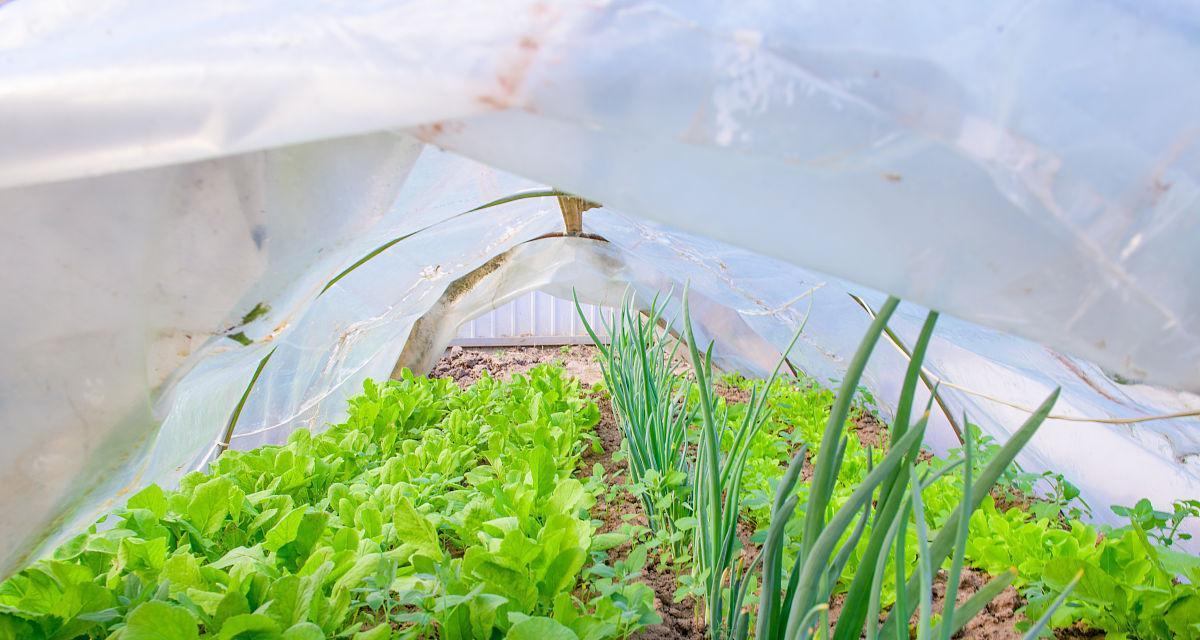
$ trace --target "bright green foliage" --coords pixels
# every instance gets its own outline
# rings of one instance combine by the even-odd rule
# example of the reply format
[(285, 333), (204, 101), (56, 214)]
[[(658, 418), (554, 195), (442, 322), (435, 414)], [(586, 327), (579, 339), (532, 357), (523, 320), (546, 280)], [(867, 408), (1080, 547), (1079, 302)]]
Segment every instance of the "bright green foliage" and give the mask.
[[(1029, 602), (1024, 613), (1034, 621), (1047, 611), (1081, 567), (1085, 575), (1052, 616), (1050, 627), (1068, 627), (1077, 621), (1113, 634), (1147, 638), (1200, 637), (1192, 625), (1200, 624), (1200, 612), (1192, 607), (1200, 592), (1194, 557), (1164, 547), (1178, 521), (1190, 517), (1188, 504), (1175, 505), (1172, 511), (1156, 511), (1145, 502), (1119, 511), (1131, 519), (1130, 527), (1108, 532), (1078, 519), (1088, 508), (1076, 498), (1060, 473), (1031, 474), (1012, 464), (1003, 473), (992, 494), (1027, 501), (1035, 489), (1034, 480), (1050, 482), (1049, 494), (1023, 507), (1000, 512), (993, 497), (986, 497), (972, 516), (964, 556), (967, 564), (1000, 577), (1007, 576)], [(770, 519), (770, 497), (787, 469), (779, 461), (807, 441), (809, 454), (820, 451), (818, 440), (833, 403), (833, 393), (809, 381), (798, 380), (776, 385), (772, 393), (772, 417), (751, 442), (743, 484), (748, 517), (760, 530), (756, 537), (761, 542)], [(965, 451), (951, 450), (949, 459), (933, 458), (917, 465), (919, 475), (945, 473), (926, 486), (922, 495), (927, 525), (934, 527), (945, 520), (961, 499), (961, 483), (952, 472)], [(866, 477), (868, 450), (850, 437), (831, 501), (832, 509), (840, 508), (849, 494)], [(785, 531), (784, 564), (788, 567), (800, 547), (801, 525), (808, 487), (801, 484), (794, 490), (799, 504)], [(974, 442), (972, 467), (978, 473), (992, 460), (1001, 447), (971, 425)], [(885, 561), (879, 600), (884, 611), (896, 601), (894, 556)], [(851, 553), (833, 594), (844, 593), (863, 559), (860, 547)], [(917, 533), (911, 525), (906, 532), (904, 575), (912, 575), (916, 567)], [(1150, 561), (1132, 524), (1145, 528), (1159, 562)], [(748, 389), (761, 384), (728, 375), (721, 381), (728, 386)], [(739, 419), (746, 407), (730, 405), (729, 419)], [(1113, 586), (1097, 590), (1095, 584)], [(1110, 561), (1100, 562), (1105, 552)]]
[[(1063, 606), (1054, 613), (1051, 626), (1064, 627), (1079, 621), (1109, 633), (1111, 637), (1158, 639), (1200, 636), (1200, 559), (1154, 545), (1138, 524), (1103, 535), (1096, 528), (1077, 521), (1068, 521), (1066, 529), (1058, 520), (1032, 519), (1016, 507), (1000, 514), (989, 500), (973, 518), (968, 553), (975, 565), (989, 571), (1015, 565), (1020, 573), (1016, 583), (1029, 602), (1026, 613), (1030, 617), (1040, 616), (1080, 569), (1083, 577)], [(1178, 577), (1188, 578), (1188, 583), (1179, 582)]]
[[(746, 487), (760, 493), (762, 478), (774, 488), (761, 552), (749, 562), (730, 563), (722, 554), (706, 591), (710, 634), (744, 639), (749, 633), (750, 611), (744, 607), (755, 567), (761, 564), (762, 585), (756, 614), (756, 637), (805, 639), (828, 626), (824, 613), (831, 596), (842, 588), (847, 592), (834, 637), (857, 638), (866, 630), (868, 637), (906, 635), (907, 629), (897, 627), (920, 602), (918, 638), (948, 638), (1014, 578), (1007, 571), (940, 621), (932, 615), (930, 594), (933, 572), (948, 560), (955, 585), (963, 564), (971, 514), (1045, 418), (1058, 395), (1054, 393), (977, 474), (971, 456), (972, 444), (969, 438), (965, 460), (940, 466), (918, 465), (918, 452), (928, 414), (910, 422), (921, 360), (937, 317), (931, 313), (916, 345), (902, 390), (889, 448), (877, 461), (869, 450), (861, 457), (846, 433), (861, 372), (898, 301), (890, 298), (877, 316), (850, 364), (841, 388), (827, 411), (812, 411), (814, 417), (825, 419), (819, 438), (794, 427), (784, 446), (803, 441), (786, 469), (773, 483), (772, 454), (752, 466), (760, 481)], [(739, 431), (729, 443), (715, 437), (706, 377), (708, 357), (702, 362), (694, 345), (691, 350), (696, 370), (702, 372), (698, 386), (705, 418), (701, 463), (720, 459), (719, 450), (738, 462), (729, 474), (711, 469), (708, 478), (737, 478), (738, 482), (724, 486), (717, 481), (706, 493), (719, 499), (708, 502), (711, 516), (698, 506), (697, 517), (712, 519), (711, 529), (723, 535), (733, 527), (717, 526), (737, 517), (739, 484), (750, 465), (744, 453), (770, 451), (771, 445), (744, 445)], [(944, 496), (945, 507), (926, 508), (925, 493), (963, 462), (964, 478), (955, 498)], [(898, 598), (882, 628), (876, 623), (887, 578), (895, 580)], [(814, 443), (813, 470), (803, 492), (795, 492), (808, 458), (808, 442)], [(911, 508), (918, 555), (910, 562), (907, 541)], [(802, 513), (797, 541), (792, 517)], [(752, 401), (746, 417), (757, 413)], [(699, 475), (695, 491), (703, 491)], [(785, 561), (785, 551), (795, 560)], [(908, 573), (913, 561), (917, 571)]]
[[(1177, 532), (1184, 519), (1194, 516), (1194, 501), (1180, 501), (1170, 513), (1154, 510), (1146, 499), (1131, 508), (1114, 507), (1115, 512), (1130, 518), (1130, 527), (1114, 530), (1081, 523), (1073, 487), (1058, 474), (1048, 473), (1032, 477), (1050, 480), (1051, 496), (1033, 502), (1028, 510), (1013, 508), (1001, 513), (989, 497), (973, 517), (967, 555), (973, 565), (993, 573), (1012, 566), (1019, 572), (1015, 583), (1028, 601), (1025, 612), (1030, 619), (1041, 617), (1061, 594), (1076, 573), (1084, 572), (1078, 584), (1052, 616), (1051, 627), (1067, 627), (1078, 621), (1109, 633), (1112, 637), (1165, 638), (1200, 637), (1200, 570), (1200, 558), (1168, 549), (1175, 539), (1187, 539)], [(1008, 473), (1008, 484), (1002, 485), (1005, 493), (1014, 489), (1020, 494), (1030, 496), (1029, 474), (1015, 468)], [(990, 459), (998, 447), (985, 438), (980, 448), (981, 458)]]
[(713, 382), (711, 343), (702, 358), (696, 340), (690, 315), (687, 290), (683, 296), (684, 325), (699, 398), (701, 421), (692, 479), (693, 513), (697, 522), (695, 529), (693, 579), (696, 584), (702, 584), (710, 638), (745, 638), (749, 631), (750, 615), (741, 609), (746, 594), (754, 585), (753, 566), (746, 567), (737, 533), (738, 521), (742, 514), (742, 485), (750, 442), (768, 419), (768, 398), (783, 362), (783, 357), (761, 390), (754, 389), (740, 421), (735, 428), (729, 424), (727, 412), (718, 414)]
[(677, 375), (679, 342), (660, 323), (670, 326), (671, 322), (661, 316), (666, 306), (655, 299), (646, 315), (639, 313), (632, 298), (626, 298), (605, 328), (610, 339), (608, 344), (599, 339), (576, 298), (575, 303), (578, 316), (597, 347), (604, 378), (622, 434), (623, 455), (628, 462), (631, 474), (630, 491), (640, 498), (651, 528), (667, 545), (675, 559), (681, 559), (688, 544), (686, 531), (677, 523), (691, 515), (688, 460), (684, 446), (690, 424), (696, 416), (696, 403), (689, 401), (692, 386), (686, 377)]
[(1148, 499), (1143, 498), (1132, 507), (1117, 506), (1111, 507), (1114, 513), (1129, 519), (1142, 529), (1158, 543), (1168, 548), (1178, 540), (1186, 541), (1192, 538), (1191, 534), (1179, 531), (1180, 527), (1188, 519), (1200, 517), (1200, 500), (1180, 500), (1173, 503), (1171, 512), (1155, 510)]
[[(1163, 570), (1151, 561), (1132, 562), (1148, 555), (1136, 545), (1132, 526), (1105, 534), (1103, 530), (1078, 520), (1086, 508), (1069, 490), (1056, 489), (1071, 485), (1058, 474), (1030, 474), (1010, 464), (993, 492), (1011, 499), (1031, 496), (1033, 479), (1050, 481), (1050, 495), (1032, 501), (1029, 507), (998, 511), (994, 498), (987, 496), (971, 518), (965, 558), (967, 564), (1000, 577), (1015, 568), (1013, 583), (1030, 602), (1024, 612), (1031, 620), (1041, 617), (1080, 568), (1085, 568), (1085, 577), (1055, 613), (1050, 626), (1067, 627), (1077, 621), (1113, 633), (1146, 638), (1199, 637), (1188, 625), (1200, 624), (1200, 611), (1193, 611), (1192, 604), (1200, 589), (1178, 579), (1194, 575), (1194, 557), (1162, 548), (1176, 524), (1175, 513), (1188, 517), (1187, 504), (1176, 506), (1173, 512), (1151, 510), (1147, 502), (1128, 509), (1128, 517), (1145, 526)], [(756, 538), (763, 541), (770, 518), (770, 495), (787, 469), (780, 464), (782, 450), (792, 450), (809, 441), (808, 454), (821, 450), (817, 440), (832, 407), (833, 393), (809, 381), (799, 380), (777, 385), (772, 394), (772, 418), (752, 440), (743, 486), (749, 519), (761, 530)], [(945, 520), (961, 499), (960, 482), (949, 472), (927, 485), (922, 494), (927, 525), (932, 527)], [(849, 494), (866, 477), (868, 450), (850, 437), (831, 501), (832, 509), (840, 508)], [(801, 484), (794, 490), (800, 504), (787, 526), (783, 560), (789, 564), (800, 546), (800, 525), (808, 488)], [(981, 472), (1001, 447), (972, 426), (974, 469)], [(894, 557), (887, 560), (881, 583), (880, 606), (885, 609), (895, 601)], [(962, 449), (951, 451), (949, 459), (933, 458), (918, 464), (918, 473), (939, 473), (961, 463)], [(843, 593), (862, 560), (861, 548), (852, 551), (834, 594)], [(905, 574), (912, 575), (916, 567), (917, 534), (911, 526), (906, 533)], [(1118, 588), (1102, 592), (1117, 599), (1107, 603), (1090, 588), (1086, 575), (1101, 574), (1100, 582), (1114, 581)], [(747, 389), (759, 383), (726, 376), (724, 384)], [(1100, 563), (1100, 556), (1107, 548), (1111, 558), (1129, 559), (1116, 563)], [(729, 419), (738, 419), (745, 406), (732, 405)], [(1047, 565), (1055, 559), (1071, 559), (1071, 564), (1058, 563), (1048, 572)], [(1161, 626), (1172, 620), (1176, 628)]]
[(507, 384), (486, 378), (464, 392), (446, 380), (426, 380), (406, 373), (400, 381), (364, 384), (364, 394), (351, 400), (348, 420), (317, 435), (299, 429), (283, 445), (223, 454), (207, 473), (184, 476), (176, 492), (150, 486), (98, 525), (59, 548), (51, 559), (43, 560), (0, 585), (0, 638), (112, 637), (127, 640), (378, 638), (451, 638), (552, 637), (589, 639), (620, 637), (656, 620), (649, 588), (632, 582), (640, 568), (606, 566), (608, 540), (596, 535), (587, 511), (596, 498), (575, 476), (576, 463), (599, 415), (597, 407), (559, 370), (541, 366)]

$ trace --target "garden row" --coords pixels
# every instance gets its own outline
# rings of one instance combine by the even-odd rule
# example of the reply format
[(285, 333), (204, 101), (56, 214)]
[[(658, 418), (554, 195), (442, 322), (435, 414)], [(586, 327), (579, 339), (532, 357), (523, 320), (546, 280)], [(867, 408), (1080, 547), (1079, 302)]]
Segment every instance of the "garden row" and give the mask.
[[(1018, 588), (1025, 602), (1018, 627), (1030, 638), (1049, 634), (1052, 628), (1113, 638), (1200, 638), (1200, 561), (1172, 548), (1182, 520), (1197, 515), (1200, 502), (1182, 501), (1169, 513), (1155, 511), (1147, 501), (1115, 510), (1130, 521), (1120, 529), (1093, 527), (1080, 519), (1089, 508), (1061, 474), (1026, 474), (1012, 460), (1043, 422), (1058, 396), (1055, 392), (1001, 447), (967, 423), (965, 445), (942, 460), (919, 451), (920, 437), (932, 405), (921, 414), (912, 407), (922, 358), (938, 316), (930, 314), (915, 345), (890, 433), (852, 438), (858, 379), (897, 302), (889, 299), (863, 340), (837, 395), (806, 381), (725, 381), (740, 387), (746, 403), (732, 405), (716, 398), (709, 355), (696, 349), (684, 293), (683, 320), (693, 373), (680, 376), (676, 362), (681, 343), (664, 331), (658, 303), (644, 316), (625, 306), (607, 329), (612, 344), (601, 348), (605, 377), (623, 433), (631, 487), (641, 501), (662, 558), (675, 563), (683, 594), (700, 600), (709, 638), (741, 638), (753, 631), (758, 638), (832, 637), (841, 639), (891, 637), (903, 627), (919, 638), (949, 638), (1010, 584)], [(961, 576), (975, 569), (995, 576), (963, 602), (955, 598)], [(945, 583), (938, 592), (954, 613), (933, 610), (934, 581)]]
[[(505, 383), (487, 376), (467, 389), (409, 374), (381, 385), (367, 381), (363, 394), (351, 400), (348, 420), (316, 435), (300, 429), (284, 445), (224, 453), (208, 471), (185, 476), (176, 491), (150, 486), (102, 521), (0, 586), (0, 638), (230, 639), (535, 638), (596, 640), (628, 637), (658, 626), (672, 596), (694, 605), (695, 632), (715, 638), (898, 637), (949, 638), (1004, 589), (1018, 588), (1025, 604), (1021, 626), (1035, 636), (1070, 627), (1103, 631), (1113, 638), (1200, 637), (1200, 562), (1172, 549), (1180, 523), (1197, 505), (1182, 502), (1173, 513), (1157, 513), (1145, 503), (1126, 511), (1130, 526), (1106, 531), (1079, 520), (1087, 506), (1062, 476), (1024, 474), (1011, 460), (1041, 424), (1036, 414), (1003, 447), (968, 429), (966, 446), (939, 459), (919, 450), (925, 415), (908, 416), (916, 376), (910, 368), (898, 418), (887, 431), (854, 433), (870, 420), (856, 381), (889, 312), (884, 308), (837, 395), (803, 379), (714, 380), (708, 356), (694, 348), (690, 374), (679, 371), (679, 345), (658, 328), (658, 317), (623, 314), (601, 359), (621, 434), (617, 465), (586, 467), (604, 449), (593, 431), (601, 412), (591, 396), (558, 368), (542, 365)], [(954, 597), (962, 576), (973, 569), (991, 575), (963, 598)], [(624, 496), (633, 507), (616, 524), (600, 512)], [(647, 574), (668, 578), (668, 594), (652, 589)], [(933, 327), (933, 318), (913, 352), (917, 364)], [(935, 582), (943, 603), (956, 603), (952, 614), (934, 607)], [(1032, 501), (1035, 482), (1050, 495)]]
[(506, 384), (489, 378), (463, 391), (449, 381), (408, 376), (381, 386), (367, 382), (364, 394), (351, 400), (349, 420), (316, 435), (298, 429), (285, 445), (224, 454), (208, 472), (186, 475), (175, 492), (148, 486), (105, 520), (0, 586), (0, 638), (97, 638), (187, 640), (198, 638), (312, 640), (329, 637), (376, 638), (620, 638), (655, 619), (649, 588), (630, 579), (632, 571), (607, 566), (605, 549), (624, 541), (620, 534), (597, 535), (587, 513), (601, 487), (572, 477), (599, 412), (559, 369), (541, 367)]

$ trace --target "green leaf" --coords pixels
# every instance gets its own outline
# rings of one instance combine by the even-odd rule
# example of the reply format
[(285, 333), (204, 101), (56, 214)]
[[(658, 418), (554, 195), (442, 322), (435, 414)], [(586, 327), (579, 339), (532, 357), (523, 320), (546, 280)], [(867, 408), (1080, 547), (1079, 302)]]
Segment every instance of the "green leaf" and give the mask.
[[(521, 573), (492, 560), (485, 560), (474, 567), (474, 575), (485, 582), (490, 586), (488, 590), (494, 593), (502, 593), (523, 610), (532, 610), (537, 604), (538, 590), (528, 577)], [(468, 553), (482, 550), (476, 547), (468, 550)]]
[(263, 614), (250, 613), (234, 616), (226, 620), (220, 629), (219, 639), (224, 640), (277, 640), (280, 636), (280, 627), (275, 621)]
[(1173, 575), (1185, 575), (1190, 572), (1200, 568), (1200, 557), (1192, 554), (1164, 548), (1158, 548), (1157, 552), (1164, 568)]
[(268, 594), (269, 599), (266, 613), (282, 627), (288, 627), (305, 619), (307, 613), (300, 603), (301, 579), (293, 574), (277, 580), (270, 586)]
[[(1084, 570), (1080, 569), (1075, 575), (1062, 589), (1062, 591), (1043, 614), (1030, 628), (1024, 636), (1024, 640), (1034, 640), (1041, 634), (1043, 630), (1050, 622), (1055, 612), (1066, 600), (1083, 576)], [(1108, 634), (1108, 638), (1112, 640), (1116, 640), (1113, 634)]]
[(201, 484), (196, 487), (187, 506), (187, 514), (190, 521), (202, 534), (209, 536), (218, 530), (222, 522), (229, 513), (230, 490), (233, 486), (227, 478), (218, 477)]
[(386, 640), (391, 637), (391, 624), (384, 622), (368, 630), (355, 633), (352, 640)]
[(1200, 596), (1192, 594), (1183, 597), (1171, 605), (1163, 617), (1174, 637), (1183, 638), (1190, 635), (1194, 637), (1197, 630), (1197, 626), (1200, 622)]
[(481, 593), (469, 602), (469, 618), (474, 636), (480, 638), (490, 638), (496, 625), (497, 611), (501, 606), (508, 603), (508, 599), (498, 595), (486, 593)]
[(1097, 604), (1104, 604), (1116, 601), (1119, 587), (1116, 581), (1097, 566), (1077, 559), (1065, 558), (1056, 558), (1045, 563), (1041, 578), (1047, 585), (1059, 591), (1065, 590), (1067, 586), (1078, 580), (1073, 592), (1074, 597)]
[(278, 521), (266, 534), (263, 546), (267, 551), (277, 551), (285, 545), (295, 540), (307, 507), (302, 506), (294, 509)]
[(186, 598), (199, 607), (207, 615), (211, 617), (215, 615), (221, 602), (226, 596), (226, 594), (218, 592), (192, 588), (185, 591)]
[(147, 571), (156, 573), (163, 568), (166, 558), (166, 539), (158, 538), (151, 540), (143, 540), (136, 538), (123, 538), (120, 543), (117, 558), (117, 565), (126, 571)]
[(535, 495), (539, 497), (549, 494), (555, 488), (558, 468), (552, 453), (546, 448), (538, 448), (534, 453), (531, 462), (531, 469), (535, 490)]
[(393, 519), (393, 523), (397, 534), (401, 542), (416, 552), (435, 558), (441, 558), (441, 550), (438, 540), (437, 533), (433, 526), (424, 515), (417, 511), (410, 500), (406, 497), (401, 497), (396, 504)]
[(125, 625), (114, 637), (120, 640), (195, 640), (199, 638), (198, 623), (187, 609), (161, 601), (150, 601), (137, 606), (128, 616)]
[[(288, 561), (285, 566), (289, 569), (298, 568), (299, 560), (310, 552), (319, 541), (324, 530), (329, 516), (325, 512), (315, 511), (307, 511), (303, 515), (295, 536), (290, 545), (281, 550), (281, 555), (285, 555)], [(285, 550), (288, 554), (282, 554)]]
[(555, 487), (548, 501), (548, 513), (574, 514), (579, 510), (586, 507), (589, 496), (580, 482), (572, 477), (559, 482)]
[(358, 586), (364, 581), (366, 577), (372, 574), (378, 569), (383, 558), (382, 554), (378, 553), (369, 553), (357, 559), (350, 569), (345, 572), (342, 576), (338, 578), (333, 588), (334, 591), (347, 590)]
[(611, 532), (594, 535), (592, 539), (590, 550), (594, 552), (608, 550), (616, 547), (628, 541), (631, 537), (625, 533), (617, 532)]
[(310, 622), (301, 622), (287, 629), (281, 636), (281, 640), (325, 640), (325, 635), (320, 627)]
[(578, 640), (578, 636), (569, 628), (550, 618), (542, 617), (531, 617), (513, 625), (505, 637), (509, 640)]
[(201, 588), (205, 586), (205, 582), (201, 576), (199, 563), (195, 557), (186, 551), (180, 551), (170, 557), (163, 566), (162, 575), (169, 583), (170, 594), (174, 596), (191, 588)]
[(577, 576), (587, 557), (586, 552), (580, 548), (568, 548), (558, 554), (547, 567), (543, 581), (539, 586), (540, 594), (543, 600), (550, 601), (560, 592), (568, 591), (574, 586)]
[(375, 538), (381, 534), (383, 522), (382, 515), (379, 510), (375, 505), (368, 503), (364, 503), (357, 508), (354, 518), (354, 523), (362, 532), (367, 537)]
[(218, 604), (215, 612), (212, 616), (213, 626), (218, 628), (227, 620), (236, 616), (250, 613), (250, 607), (246, 596), (239, 590), (230, 590), (223, 596)]
[(163, 518), (167, 512), (167, 499), (162, 489), (156, 484), (151, 484), (146, 487), (129, 499), (126, 506), (130, 509), (146, 509), (154, 513), (156, 517)]

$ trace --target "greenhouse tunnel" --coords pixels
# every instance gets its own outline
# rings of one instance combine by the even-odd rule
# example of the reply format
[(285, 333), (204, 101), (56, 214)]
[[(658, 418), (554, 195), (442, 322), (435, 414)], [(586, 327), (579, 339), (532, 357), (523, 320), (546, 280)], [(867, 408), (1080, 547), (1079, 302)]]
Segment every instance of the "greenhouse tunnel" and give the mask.
[[(163, 427), (122, 458), (104, 458), (121, 481), (82, 493), (88, 504), (63, 533), (94, 519), (150, 479), (168, 484), (190, 470), (201, 469), (221, 450), (231, 408), (255, 379), (228, 443), (238, 449), (283, 442), (295, 428), (318, 429), (343, 417), (346, 398), (359, 391), (364, 378), (385, 379), (397, 366), (427, 372), (462, 323), (531, 289), (614, 307), (630, 289), (643, 307), (657, 294), (691, 288), (700, 336), (714, 341), (718, 366), (758, 377), (768, 373), (796, 327), (807, 317), (806, 328), (788, 360), (825, 384), (835, 384), (882, 294), (779, 261), (601, 208), (583, 214), (585, 237), (564, 235), (562, 212), (553, 195), (516, 200), (465, 215), (442, 204), (440, 215), (393, 227), (403, 239), (330, 285), (301, 280), (294, 287), (308, 289), (307, 305), (291, 309), (276, 302), (265, 314), (199, 346), (199, 364), (179, 376), (160, 408)], [(935, 412), (926, 444), (941, 452), (959, 444), (952, 422), (965, 417), (999, 439), (1007, 435), (1054, 385), (1066, 389), (1049, 424), (1019, 460), (1030, 469), (1069, 472), (1092, 504), (1125, 504), (1146, 494), (1165, 502), (1196, 494), (1195, 438), (1184, 417), (1123, 425), (1100, 422), (1179, 413), (1187, 408), (1190, 394), (1172, 394), (1144, 385), (1117, 384), (1094, 365), (1020, 339), (946, 317), (925, 364), (946, 406)], [(544, 187), (400, 137), (413, 150), (406, 182), (388, 214), (406, 223), (413, 203), (437, 202), (438, 195), (420, 190), (432, 181), (441, 190), (458, 189), (451, 200), (464, 210), (513, 194), (536, 193)], [(888, 416), (907, 362), (901, 348), (915, 338), (924, 310), (906, 303), (890, 323), (900, 342), (879, 351), (869, 365), (865, 384)], [(249, 338), (246, 346), (227, 338), (238, 331)], [(303, 299), (305, 295), (284, 291), (278, 299)], [(269, 353), (270, 358), (256, 379), (255, 370)], [(255, 307), (250, 296), (240, 306)]]
[[(0, 2), (0, 208), (7, 227), (0, 267), (0, 421), (7, 444), (0, 452), (0, 573), (11, 576), (154, 482), (169, 489), (225, 452), (283, 443), (299, 428), (318, 432), (342, 420), (364, 380), (431, 371), (463, 324), (532, 291), (615, 309), (627, 299), (644, 312), (658, 295), (680, 335), (680, 295), (688, 289), (698, 342), (712, 345), (719, 369), (764, 378), (782, 355), (794, 369), (833, 389), (888, 294), (903, 299), (861, 381), (883, 419), (892, 420), (911, 351), (929, 309), (943, 313), (924, 362), (916, 403), (923, 407), (937, 387), (924, 446), (939, 455), (959, 446), (966, 422), (1003, 443), (1055, 387), (1063, 391), (1047, 422), (1016, 460), (1029, 472), (1058, 471), (1078, 486), (1097, 524), (1121, 524), (1110, 508), (1147, 498), (1159, 508), (1200, 495), (1200, 267), (1198, 90), (1177, 80), (1200, 75), (1199, 19), (1191, 9), (1072, 1), (958, 6), (893, 26), (834, 5), (736, 7), (707, 3), (496, 2), (460, 12), (416, 1), (389, 8), (305, 5), (288, 18), (249, 8), (198, 6), (192, 16), (140, 0), (97, 3)], [(1167, 88), (1184, 94), (1177, 101), (1138, 98)], [(884, 16), (884, 2), (857, 9)]]

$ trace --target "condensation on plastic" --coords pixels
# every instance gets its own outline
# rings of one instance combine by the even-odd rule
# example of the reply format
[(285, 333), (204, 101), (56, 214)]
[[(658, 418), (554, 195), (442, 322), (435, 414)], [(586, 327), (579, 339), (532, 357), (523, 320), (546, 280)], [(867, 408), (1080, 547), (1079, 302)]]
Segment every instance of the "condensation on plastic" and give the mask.
[[(364, 376), (387, 376), (416, 320), (433, 307), (453, 280), (557, 226), (550, 202), (513, 203), (486, 215), (453, 217), (480, 202), (540, 183), (566, 188), (610, 207), (587, 215), (588, 224), (613, 242), (603, 250), (628, 266), (570, 270), (542, 251), (531, 272), (495, 289), (496, 300), (523, 286), (563, 294), (576, 277), (598, 302), (633, 280), (642, 292), (691, 279), (705, 331), (717, 340), (726, 365), (761, 373), (813, 297), (813, 316), (800, 348), (804, 367), (823, 381), (836, 378), (868, 319), (843, 291), (886, 291), (947, 313), (930, 358), (930, 369), (946, 380), (1028, 406), (1062, 383), (1059, 413), (1123, 417), (1196, 405), (1195, 396), (1138, 385), (1113, 385), (1097, 367), (992, 330), (1009, 331), (1134, 379), (1200, 391), (1200, 295), (1193, 282), (1200, 260), (1196, 89), (1179, 79), (1200, 76), (1200, 10), (1159, 2), (1020, 1), (902, 9), (889, 2), (768, 4), (503, 1), (457, 8), (435, 0), (378, 4), (307, 2), (245, 6), (206, 3), (183, 10), (146, 0), (50, 1), (0, 4), (0, 210), (7, 230), (0, 260), (0, 422), (6, 445), (0, 453), (0, 574), (147, 482), (170, 480), (204, 462), (260, 359), (278, 345), (243, 413), (235, 446), (277, 441), (293, 428), (335, 419)], [(1052, 421), (1024, 461), (1065, 471), (1098, 503), (1195, 495), (1195, 419), (1122, 427)], [(998, 437), (1024, 419), (1022, 412), (952, 390), (949, 403)], [(886, 411), (904, 359), (882, 344), (866, 381)], [(321, 296), (323, 283), (383, 242), (430, 226), (350, 275)], [(421, 148), (401, 129), (531, 181)], [(904, 305), (892, 324), (909, 341), (922, 320), (920, 307)], [(470, 294), (449, 313), (450, 322), (486, 305)], [(239, 319), (261, 302), (271, 311), (245, 328)], [(257, 341), (244, 348), (221, 336), (235, 329)]]

